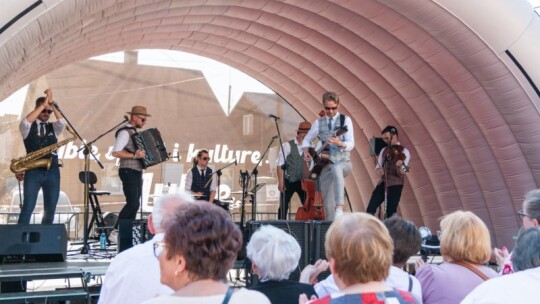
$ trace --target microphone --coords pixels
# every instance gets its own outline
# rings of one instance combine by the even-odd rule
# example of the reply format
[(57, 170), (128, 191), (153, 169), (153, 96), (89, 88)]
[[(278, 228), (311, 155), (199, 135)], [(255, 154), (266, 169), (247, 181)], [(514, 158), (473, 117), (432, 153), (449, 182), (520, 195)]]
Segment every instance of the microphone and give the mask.
[(59, 110), (59, 106), (57, 102), (53, 101), (52, 104), (57, 110)]
[(275, 115), (271, 114), (268, 114), (269, 119), (270, 118), (274, 118), (275, 120), (279, 120), (280, 118)]
[(123, 117), (126, 122), (130, 120), (129, 119), (127, 115), (124, 115)]

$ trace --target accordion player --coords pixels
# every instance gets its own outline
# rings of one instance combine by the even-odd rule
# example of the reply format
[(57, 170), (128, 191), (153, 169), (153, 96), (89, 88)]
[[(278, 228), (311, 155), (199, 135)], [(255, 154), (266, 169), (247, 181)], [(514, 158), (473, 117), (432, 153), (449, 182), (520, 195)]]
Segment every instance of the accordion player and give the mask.
[(154, 165), (158, 164), (167, 160), (168, 158), (168, 153), (162, 139), (159, 131), (155, 128), (152, 128), (136, 133), (132, 135), (132, 139), (137, 149), (145, 151), (145, 156), (142, 160), (142, 164), (144, 169)]

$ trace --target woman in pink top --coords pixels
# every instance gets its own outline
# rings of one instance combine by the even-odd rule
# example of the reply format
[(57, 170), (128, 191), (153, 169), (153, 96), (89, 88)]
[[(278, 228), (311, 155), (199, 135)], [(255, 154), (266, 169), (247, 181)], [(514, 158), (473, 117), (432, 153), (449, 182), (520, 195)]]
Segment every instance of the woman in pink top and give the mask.
[(416, 275), (422, 287), (423, 303), (428, 304), (434, 303), (439, 304), (451, 304), (458, 303), (478, 285), (488, 278), (496, 277), (498, 274), (492, 269), (482, 265), (488, 261), (491, 255), (491, 245), (489, 232), (483, 221), (470, 211), (456, 211), (444, 217), (441, 223), (441, 252), (444, 262), (439, 265), (432, 264), (426, 265), (420, 260), (417, 264), (417, 271)]

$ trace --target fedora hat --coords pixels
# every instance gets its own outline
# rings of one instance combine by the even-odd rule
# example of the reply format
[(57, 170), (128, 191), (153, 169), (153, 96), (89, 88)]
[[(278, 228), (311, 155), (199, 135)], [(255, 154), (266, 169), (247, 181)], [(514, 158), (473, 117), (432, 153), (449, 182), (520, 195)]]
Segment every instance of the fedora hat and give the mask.
[(133, 106), (130, 112), (127, 112), (127, 114), (134, 115), (140, 115), (150, 117), (151, 115), (147, 113), (147, 109), (145, 107), (141, 106)]
[(311, 128), (311, 123), (307, 121), (304, 121), (299, 124), (299, 126), (297, 132), (305, 132), (307, 133)]

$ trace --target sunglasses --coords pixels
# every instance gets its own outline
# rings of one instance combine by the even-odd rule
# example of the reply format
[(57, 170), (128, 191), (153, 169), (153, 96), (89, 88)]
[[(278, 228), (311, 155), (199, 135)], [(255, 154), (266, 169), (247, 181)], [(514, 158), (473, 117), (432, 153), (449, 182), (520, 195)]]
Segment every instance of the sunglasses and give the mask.
[(143, 123), (146, 122), (147, 118), (146, 120), (146, 117), (137, 116), (140, 120), (141, 118), (141, 120)]
[(53, 110), (49, 110), (45, 109), (41, 111), (41, 113), (45, 113), (49, 114), (53, 113)]
[(209, 157), (201, 157), (202, 160), (206, 161), (210, 159)]
[(333, 111), (337, 110), (338, 107), (337, 106), (335, 107), (325, 107), (325, 110), (330, 111), (331, 110), (335, 110)]

